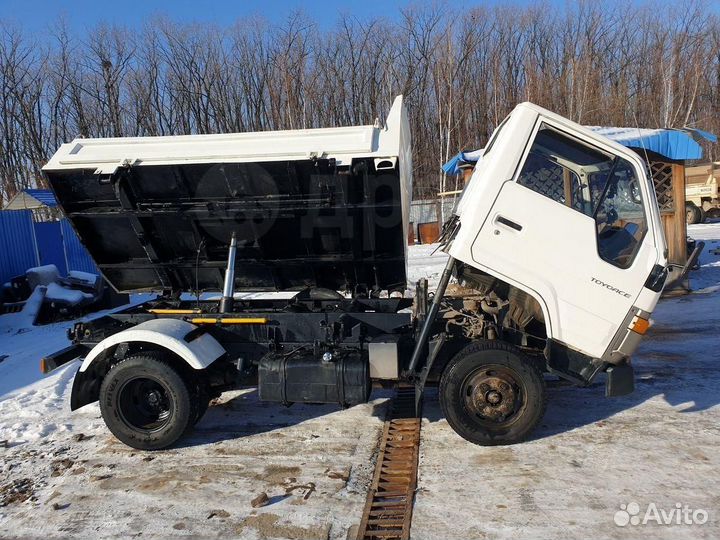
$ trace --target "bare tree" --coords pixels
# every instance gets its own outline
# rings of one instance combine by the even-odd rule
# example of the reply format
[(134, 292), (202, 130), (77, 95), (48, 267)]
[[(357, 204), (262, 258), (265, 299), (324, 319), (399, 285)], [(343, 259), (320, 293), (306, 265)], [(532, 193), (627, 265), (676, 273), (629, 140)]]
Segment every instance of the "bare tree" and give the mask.
[[(462, 12), (430, 3), (404, 8), (395, 19), (341, 17), (330, 27), (299, 11), (273, 22), (257, 17), (231, 22), (225, 27), (208, 24), (180, 24), (163, 17), (135, 30), (103, 23), (81, 36), (73, 34), (61, 20), (47, 35), (32, 39), (10, 24), (0, 24), (0, 203), (22, 188), (43, 184), (40, 167), (61, 143), (77, 137), (137, 136), (306, 128), (370, 123), (386, 114), (394, 96), (403, 92), (408, 103), (413, 140), (415, 197), (432, 197), (448, 187), (439, 166), (459, 150), (482, 147), (496, 126), (519, 101), (530, 100), (586, 124), (668, 127), (697, 126), (720, 134), (720, 20), (706, 0), (674, 0), (634, 7), (620, 0), (580, 1), (559, 12), (546, 2), (473, 8)], [(707, 144), (710, 158), (718, 152)]]

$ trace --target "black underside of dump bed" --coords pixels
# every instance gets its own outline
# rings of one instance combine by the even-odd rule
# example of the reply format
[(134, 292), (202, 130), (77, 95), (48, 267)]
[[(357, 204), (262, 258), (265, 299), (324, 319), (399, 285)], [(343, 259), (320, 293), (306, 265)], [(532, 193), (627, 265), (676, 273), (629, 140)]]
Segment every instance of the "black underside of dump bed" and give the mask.
[(397, 169), (376, 171), (372, 158), (354, 160), (351, 166), (337, 167), (334, 160), (310, 159), (305, 160), (252, 163), (145, 165), (122, 168), (112, 175), (99, 175), (88, 169), (49, 171), (47, 175), (58, 201), (105, 277), (119, 291), (159, 289), (184, 291), (221, 289), (230, 237), (236, 232), (238, 245), (235, 279), (236, 290), (290, 290), (316, 286), (339, 290), (404, 290), (406, 282), (405, 251), (406, 234), (403, 230), (400, 185)]

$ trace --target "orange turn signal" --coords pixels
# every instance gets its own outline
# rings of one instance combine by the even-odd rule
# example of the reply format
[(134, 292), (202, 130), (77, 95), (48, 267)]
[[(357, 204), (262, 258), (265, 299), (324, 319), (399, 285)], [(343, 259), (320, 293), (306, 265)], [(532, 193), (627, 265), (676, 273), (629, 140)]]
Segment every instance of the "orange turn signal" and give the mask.
[(644, 335), (650, 326), (649, 320), (638, 317), (636, 317), (631, 326), (631, 330), (639, 334)]

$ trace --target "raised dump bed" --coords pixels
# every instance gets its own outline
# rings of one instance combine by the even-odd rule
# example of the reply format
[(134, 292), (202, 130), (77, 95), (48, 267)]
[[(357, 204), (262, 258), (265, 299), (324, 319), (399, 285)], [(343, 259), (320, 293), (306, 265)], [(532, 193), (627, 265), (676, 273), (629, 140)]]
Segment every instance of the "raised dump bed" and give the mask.
[(396, 99), (385, 126), (376, 125), (319, 129), (218, 135), (98, 139), (78, 139), (63, 145), (44, 168), (60, 205), (107, 280), (119, 291), (158, 290), (221, 290), (229, 240), (234, 232), (238, 238), (235, 290), (291, 290), (315, 287), (352, 291), (404, 290), (406, 286), (406, 244), (411, 175), (409, 132), (401, 97)]

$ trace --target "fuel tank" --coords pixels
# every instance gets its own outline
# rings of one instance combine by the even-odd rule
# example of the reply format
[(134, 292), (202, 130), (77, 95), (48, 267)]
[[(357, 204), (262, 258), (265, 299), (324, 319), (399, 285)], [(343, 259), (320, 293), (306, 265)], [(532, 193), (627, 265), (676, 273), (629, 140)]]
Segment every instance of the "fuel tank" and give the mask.
[(238, 238), (235, 290), (295, 290), (312, 287), (352, 291), (405, 290), (406, 284), (407, 234), (412, 175), (410, 131), (402, 96), (396, 97), (384, 126), (379, 123), (363, 126), (235, 134), (99, 139), (77, 139), (61, 146), (43, 170), (65, 214), (108, 282), (118, 291), (167, 290), (182, 291), (221, 290), (229, 240), (234, 232)]

